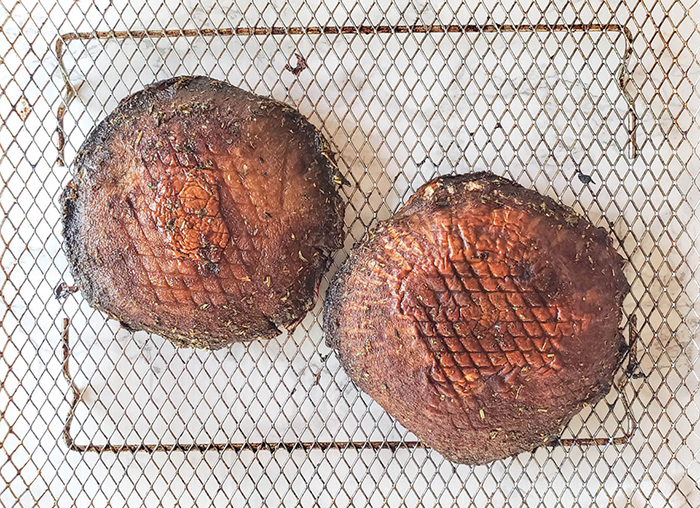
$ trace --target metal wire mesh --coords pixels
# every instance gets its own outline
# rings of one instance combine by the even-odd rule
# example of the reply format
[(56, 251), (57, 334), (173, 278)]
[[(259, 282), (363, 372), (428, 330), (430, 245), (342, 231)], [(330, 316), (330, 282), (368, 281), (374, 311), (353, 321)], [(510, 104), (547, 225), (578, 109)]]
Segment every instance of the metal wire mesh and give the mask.
[[(3, 320), (0, 366), (1, 504), (29, 506), (317, 505), (458, 506), (700, 506), (698, 320), (699, 235), (700, 99), (697, 92), (700, 7), (670, 0), (610, 6), (605, 2), (571, 2), (562, 8), (551, 2), (478, 3), (469, 9), (459, 3), (349, 2), (243, 3), (164, 1), (155, 5), (64, 0), (57, 3), (3, 3), (0, 13), (0, 147)], [(70, 177), (69, 163), (90, 128), (129, 93), (154, 80), (181, 74), (206, 74), (295, 105), (333, 141), (349, 186), (345, 187), (347, 240), (328, 277), (367, 229), (396, 210), (416, 188), (435, 175), (489, 169), (558, 199), (612, 231), (629, 263), (626, 273), (633, 287), (624, 312), (638, 320), (637, 357), (641, 378), (621, 373), (609, 398), (575, 418), (565, 434), (566, 443), (481, 467), (454, 466), (423, 446), (350, 383), (322, 341), (319, 303), (293, 334), (211, 353), (176, 349), (159, 337), (127, 333), (74, 295), (57, 300), (53, 288), (70, 279), (61, 246), (58, 194)]]

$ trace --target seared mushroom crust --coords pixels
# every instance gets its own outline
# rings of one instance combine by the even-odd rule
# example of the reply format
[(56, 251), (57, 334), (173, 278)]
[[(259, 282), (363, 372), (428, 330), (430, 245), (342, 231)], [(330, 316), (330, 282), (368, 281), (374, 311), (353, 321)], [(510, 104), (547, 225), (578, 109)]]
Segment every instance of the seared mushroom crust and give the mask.
[(440, 177), (422, 186), (401, 210), (365, 237), (333, 279), (325, 304), (324, 326), (328, 345), (336, 350), (341, 364), (354, 382), (414, 434), (452, 462), (482, 464), (556, 441), (571, 418), (586, 404), (593, 404), (606, 396), (624, 353), (625, 343), (618, 329), (621, 319), (621, 303), (630, 289), (623, 273), (623, 260), (612, 247), (607, 232), (550, 199), (490, 173)]
[(337, 190), (340, 180), (333, 154), (323, 136), (293, 108), (276, 101), (249, 93), (223, 82), (200, 76), (174, 78), (156, 83), (128, 97), (88, 135), (75, 160), (74, 177), (63, 193), (65, 247), (72, 273), (88, 302), (132, 329), (142, 329), (162, 335), (180, 346), (216, 349), (234, 342), (273, 337), (280, 333), (280, 327), (293, 327), (312, 306), (320, 280), (329, 263), (331, 254), (342, 245), (344, 206)]

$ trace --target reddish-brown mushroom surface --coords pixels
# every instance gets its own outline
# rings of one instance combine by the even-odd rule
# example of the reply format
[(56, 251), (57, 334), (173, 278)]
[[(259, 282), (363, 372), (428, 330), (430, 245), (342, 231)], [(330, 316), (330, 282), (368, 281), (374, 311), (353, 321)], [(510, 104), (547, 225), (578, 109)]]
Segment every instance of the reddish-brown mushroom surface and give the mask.
[(179, 77), (156, 83), (124, 99), (117, 108), (91, 131), (76, 157), (73, 180), (63, 193), (65, 247), (74, 279), (91, 305), (108, 313), (126, 326), (157, 333), (184, 347), (220, 348), (233, 342), (276, 336), (282, 327), (293, 327), (312, 306), (321, 276), (329, 264), (331, 253), (342, 245), (343, 203), (336, 189), (341, 180), (333, 155), (322, 135), (293, 108), (207, 77)]
[(328, 344), (335, 349), (349, 377), (421, 440), (452, 461), (473, 464), (490, 462), (555, 441), (569, 421), (586, 403), (593, 404), (607, 394), (626, 347), (619, 329), (622, 301), (629, 290), (620, 258), (605, 231), (550, 199), (507, 180), (487, 173), (438, 178), (424, 185), (394, 217), (381, 223), (361, 241), (334, 279), (326, 299), (324, 325)]

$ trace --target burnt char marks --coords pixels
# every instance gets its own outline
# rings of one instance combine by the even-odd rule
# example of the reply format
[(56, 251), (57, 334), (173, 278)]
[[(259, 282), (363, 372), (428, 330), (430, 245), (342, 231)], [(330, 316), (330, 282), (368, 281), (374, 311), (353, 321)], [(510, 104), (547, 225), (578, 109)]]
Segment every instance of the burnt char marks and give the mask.
[(177, 134), (157, 127), (148, 144), (140, 148), (139, 153), (144, 165), (145, 172), (141, 184), (143, 193), (149, 197), (149, 209), (156, 224), (174, 255), (188, 258), (211, 268), (219, 262), (229, 242), (230, 234), (221, 212), (219, 189), (220, 174), (212, 158), (199, 156), (194, 141), (184, 138), (183, 132)]
[(161, 179), (155, 194), (153, 213), (159, 228), (164, 234), (170, 247), (178, 255), (185, 256), (202, 263), (218, 263), (229, 241), (229, 232), (220, 212), (218, 184), (216, 173), (208, 170), (184, 171), (176, 167), (174, 173)]
[[(570, 321), (557, 316), (561, 314), (555, 305), (521, 277), (523, 265), (528, 267), (528, 282), (534, 279), (534, 265), (526, 259), (510, 260), (511, 249), (498, 249), (502, 241), (509, 245), (526, 240), (509, 238), (506, 231), (499, 239), (482, 235), (485, 225), (476, 221), (462, 222), (451, 216), (432, 246), (419, 247), (430, 235), (431, 224), (426, 223), (424, 217), (410, 233), (414, 241), (388, 246), (414, 267), (400, 283), (402, 295), (399, 311), (413, 320), (415, 333), (425, 341), (434, 357), (437, 368), (431, 371), (431, 377), (437, 385), (450, 384), (440, 390), (453, 391), (463, 397), (469, 397), (477, 386), (495, 375), (511, 385), (520, 381), (519, 373), (535, 368), (542, 375), (547, 375), (547, 370), (561, 368), (557, 351), (561, 342), (572, 329)], [(493, 217), (486, 217), (485, 221), (493, 221)], [(403, 251), (408, 246), (412, 251)]]

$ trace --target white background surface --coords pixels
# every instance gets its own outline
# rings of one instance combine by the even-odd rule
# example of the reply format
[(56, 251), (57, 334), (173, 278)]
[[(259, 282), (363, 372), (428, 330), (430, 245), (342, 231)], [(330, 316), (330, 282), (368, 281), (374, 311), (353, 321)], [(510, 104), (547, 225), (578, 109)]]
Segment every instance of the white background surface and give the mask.
[[(3, 0), (0, 10), (0, 119), (1, 175), (3, 302), (0, 407), (0, 503), (6, 506), (177, 506), (354, 505), (535, 506), (700, 506), (698, 371), (698, 179), (700, 130), (698, 126), (698, 7), (687, 11), (682, 2), (658, 2), (611, 9), (604, 3), (571, 2), (560, 8), (542, 1), (524, 12), (514, 4), (480, 4), (472, 9), (446, 4), (440, 10), (423, 3), (243, 3), (223, 7), (213, 2), (165, 2), (162, 7), (104, 1), (68, 0), (37, 5)], [(615, 33), (313, 36), (159, 38), (75, 41), (64, 45), (66, 79), (80, 90), (65, 114), (66, 158), (69, 162), (90, 128), (125, 95), (154, 80), (185, 73), (205, 73), (294, 104), (332, 139), (351, 185), (347, 189), (347, 249), (376, 221), (389, 216), (417, 187), (436, 174), (490, 169), (559, 199), (615, 233), (629, 262), (627, 275), (634, 289), (624, 308), (640, 320), (640, 361), (647, 378), (633, 381), (572, 423), (567, 435), (606, 437), (623, 433), (633, 419), (638, 428), (628, 444), (619, 446), (550, 448), (480, 467), (454, 466), (425, 449), (376, 450), (104, 454), (68, 452), (61, 435), (72, 396), (62, 374), (62, 318), (71, 317), (72, 352), (70, 366), (81, 394), (72, 429), (77, 443), (171, 443), (392, 440), (412, 437), (351, 385), (322, 341), (319, 304), (293, 335), (212, 353), (177, 350), (160, 338), (128, 334), (85, 305), (79, 294), (57, 302), (51, 290), (69, 276), (61, 249), (59, 195), (71, 172), (56, 163), (56, 114), (65, 88), (54, 50), (58, 33), (200, 27), (412, 24), (417, 23), (621, 23), (634, 37), (627, 90), (639, 119), (637, 160), (628, 160), (630, 107), (618, 84), (624, 52), (623, 37)], [(296, 77), (283, 69), (297, 51), (306, 57), (309, 68)], [(576, 172), (591, 175), (595, 183), (584, 185)]]

